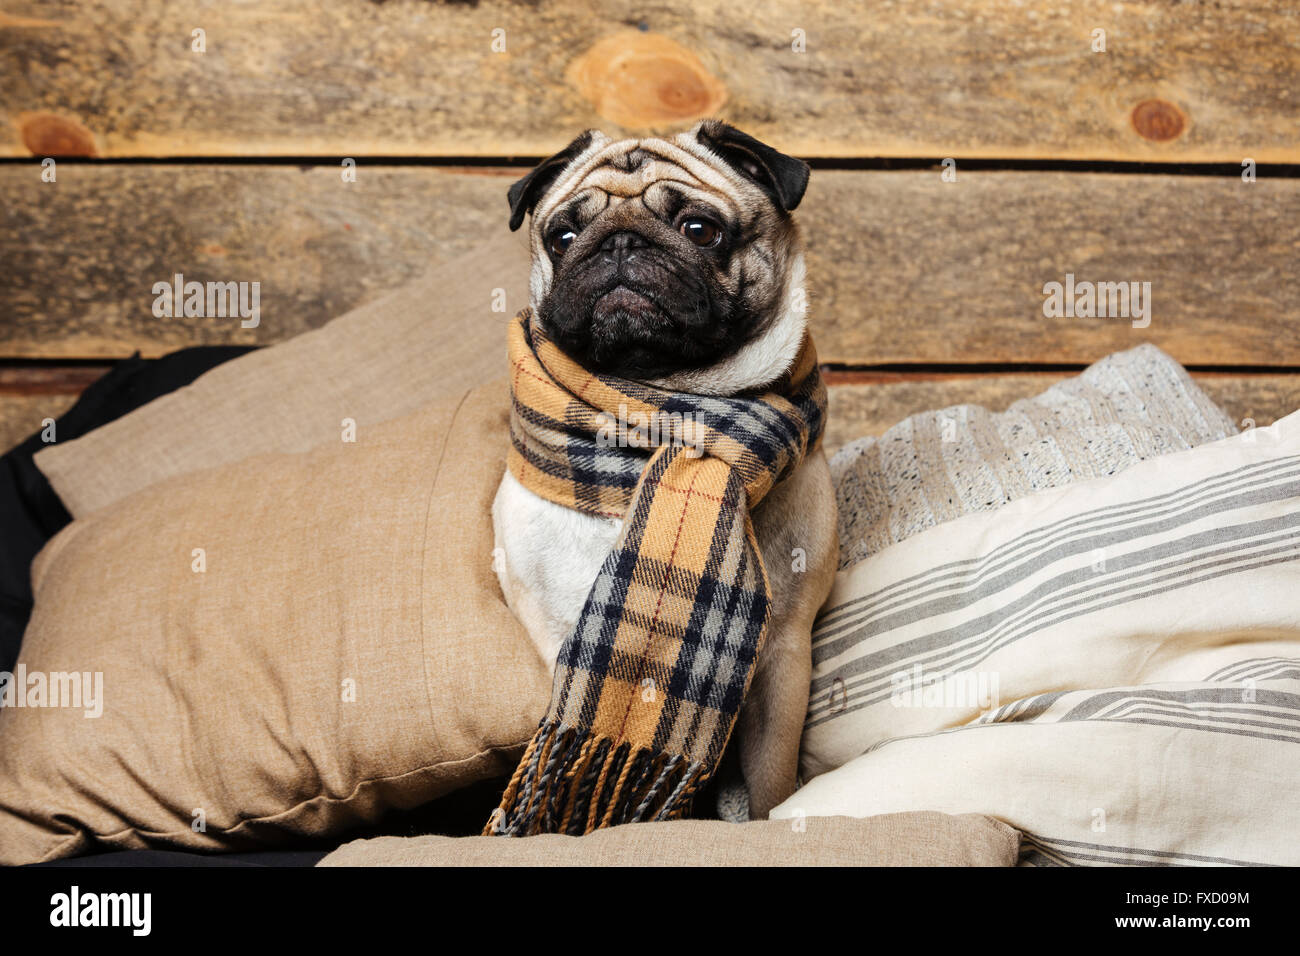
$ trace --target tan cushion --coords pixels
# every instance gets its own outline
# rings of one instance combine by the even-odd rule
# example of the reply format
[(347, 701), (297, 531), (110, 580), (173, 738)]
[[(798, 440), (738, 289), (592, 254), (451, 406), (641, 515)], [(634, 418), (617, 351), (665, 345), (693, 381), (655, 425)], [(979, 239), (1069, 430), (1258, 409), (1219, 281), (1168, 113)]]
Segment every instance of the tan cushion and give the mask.
[(239, 460), (259, 453), (303, 451), (337, 439), (342, 418), (368, 425), (392, 419), (506, 373), (505, 327), (508, 319), (528, 302), (529, 257), (524, 238), (504, 232), (468, 254), (440, 265), (421, 278), (314, 331), (223, 364), (192, 383), (82, 437), (43, 449), (34, 459), (72, 515), (77, 518), (165, 478)]
[[(359, 430), (356, 444), (335, 440), (308, 453), (268, 455), (166, 481), (64, 529), (39, 556), (34, 568), (35, 608), (20, 657), (27, 673), (102, 672), (102, 717), (86, 717), (83, 707), (0, 707), (0, 863), (15, 864), (76, 855), (93, 835), (111, 847), (254, 848), (298, 835), (329, 836), (392, 807), (412, 807), (468, 782), (510, 771), (548, 704), (550, 675), (502, 600), (492, 569), (491, 500), (505, 464), (508, 394), (501, 380), (399, 420)], [(197, 548), (204, 549), (206, 571), (192, 570)], [(355, 702), (342, 698), (354, 681)]]
[(864, 818), (824, 817), (796, 821), (755, 821), (738, 825), (719, 821), (689, 820), (625, 825), (579, 837), (548, 835), (519, 838), (491, 837), (386, 837), (350, 842), (322, 859), (319, 866), (811, 866), (1013, 866), (1016, 861), (1020, 836), (1014, 829), (991, 818), (974, 814), (956, 816), (924, 811)]

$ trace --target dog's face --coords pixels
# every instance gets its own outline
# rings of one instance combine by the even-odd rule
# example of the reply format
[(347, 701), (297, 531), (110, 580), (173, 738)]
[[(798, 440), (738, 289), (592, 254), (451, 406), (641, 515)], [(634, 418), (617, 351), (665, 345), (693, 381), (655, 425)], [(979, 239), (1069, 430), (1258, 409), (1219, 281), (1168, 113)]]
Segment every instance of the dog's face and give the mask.
[(705, 121), (674, 138), (613, 141), (592, 129), (514, 184), (509, 191), (512, 231), (531, 213), (531, 303), (537, 320), (561, 349), (589, 369), (684, 391), (723, 395), (759, 388), (777, 380), (795, 359), (805, 328), (804, 268), (797, 230), (790, 213), (803, 198), (809, 167), (718, 121)]

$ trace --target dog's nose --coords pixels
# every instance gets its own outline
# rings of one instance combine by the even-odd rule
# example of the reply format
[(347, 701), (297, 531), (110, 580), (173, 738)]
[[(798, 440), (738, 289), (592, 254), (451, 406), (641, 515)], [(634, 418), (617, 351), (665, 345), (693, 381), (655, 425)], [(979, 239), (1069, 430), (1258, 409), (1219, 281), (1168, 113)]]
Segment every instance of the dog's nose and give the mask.
[(618, 266), (632, 258), (634, 250), (645, 247), (649, 244), (644, 237), (638, 233), (630, 231), (618, 231), (607, 236), (601, 244), (600, 250)]

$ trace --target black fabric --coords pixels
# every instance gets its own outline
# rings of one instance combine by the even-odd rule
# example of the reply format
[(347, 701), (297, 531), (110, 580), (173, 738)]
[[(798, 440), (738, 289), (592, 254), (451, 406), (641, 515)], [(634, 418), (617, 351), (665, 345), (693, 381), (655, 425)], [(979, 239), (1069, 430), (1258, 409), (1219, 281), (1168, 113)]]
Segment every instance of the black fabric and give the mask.
[[(32, 459), (45, 446), (39, 431), (0, 458), (0, 670), (11, 671), (17, 659), (23, 633), (31, 612), (30, 564), (47, 541), (72, 519)], [(55, 421), (55, 437), (59, 442), (76, 438), (190, 382), (212, 368), (252, 350), (253, 346), (210, 346), (185, 349), (155, 360), (140, 359), (139, 353), (121, 362), (85, 390), (73, 407)]]

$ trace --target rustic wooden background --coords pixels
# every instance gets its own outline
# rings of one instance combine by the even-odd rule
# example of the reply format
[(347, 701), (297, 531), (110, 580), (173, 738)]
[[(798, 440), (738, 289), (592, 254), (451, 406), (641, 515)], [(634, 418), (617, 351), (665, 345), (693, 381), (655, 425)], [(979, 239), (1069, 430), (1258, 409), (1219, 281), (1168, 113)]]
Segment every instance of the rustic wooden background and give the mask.
[[(873, 3), (691, 0), (591, 3), (574, 0), (391, 0), (167, 2), (160, 0), (0, 0), (0, 446), (7, 446), (66, 408), (116, 358), (204, 343), (272, 343), (322, 323), (506, 228), (505, 189), (514, 177), (590, 125), (625, 134), (672, 130), (713, 114), (815, 164), (801, 219), (809, 242), (813, 325), (834, 386), (831, 443), (882, 430), (913, 411), (967, 401), (1003, 408), (1113, 351), (1152, 341), (1183, 362), (1234, 417), (1264, 424), (1300, 406), (1300, 12), (1293, 0), (1020, 3), (983, 0)], [(151, 286), (178, 271), (188, 279), (262, 282), (262, 325), (250, 331), (227, 319), (155, 319)], [(1044, 318), (1042, 286), (1069, 273), (1090, 281), (1151, 281), (1152, 325), (1136, 330), (1123, 318)], [(42, 158), (56, 157), (56, 183), (42, 182)], [(357, 183), (342, 183), (342, 159), (356, 159)], [(943, 159), (956, 160), (956, 182), (940, 177)], [(1245, 161), (1256, 163), (1256, 182), (1242, 180)]]

